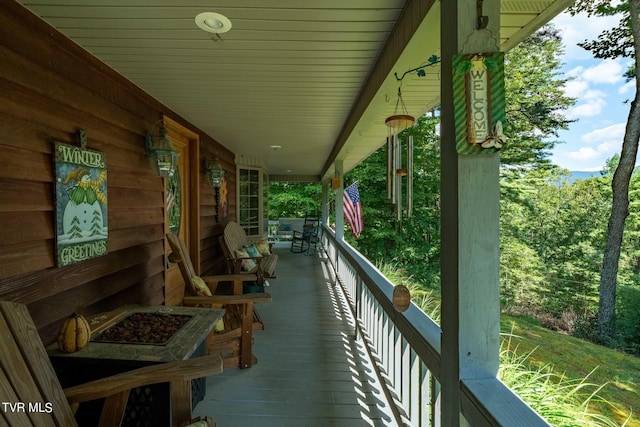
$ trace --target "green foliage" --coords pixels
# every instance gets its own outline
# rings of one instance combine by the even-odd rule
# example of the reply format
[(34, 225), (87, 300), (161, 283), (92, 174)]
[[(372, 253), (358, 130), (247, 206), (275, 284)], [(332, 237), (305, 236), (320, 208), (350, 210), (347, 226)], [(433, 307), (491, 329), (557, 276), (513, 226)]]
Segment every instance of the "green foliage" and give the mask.
[(601, 170), (601, 175), (610, 179), (612, 179), (616, 169), (619, 163), (620, 157), (620, 155), (616, 153), (610, 158), (605, 161), (605, 167), (604, 165), (602, 172)]
[[(596, 178), (568, 184), (559, 170), (529, 170), (531, 171), (506, 172), (502, 181), (503, 195), (501, 202), (502, 270), (503, 290), (514, 288), (528, 293), (524, 298), (532, 308), (559, 317), (566, 311), (572, 310), (577, 313), (591, 313), (597, 306), (598, 271), (601, 263), (608, 208), (608, 191), (604, 179)], [(509, 291), (503, 297), (510, 296)], [(531, 295), (536, 295), (532, 302)]]
[(501, 152), (502, 163), (510, 165), (533, 165), (537, 166), (548, 165), (550, 152), (557, 142), (551, 138), (558, 135), (558, 130), (567, 128), (572, 121), (566, 118), (562, 112), (575, 103), (575, 99), (566, 96), (562, 90), (568, 79), (561, 77), (561, 57), (563, 53), (562, 41), (558, 32), (552, 25), (547, 25), (505, 54), (505, 68), (506, 132), (510, 142), (505, 145)]
[[(616, 323), (617, 285), (619, 269), (623, 261), (620, 252), (628, 208), (629, 185), (637, 158), (638, 142), (640, 134), (636, 126), (628, 126), (625, 132), (621, 153), (614, 172), (612, 204), (600, 281), (600, 296), (598, 316), (598, 335), (603, 342), (616, 342)], [(638, 40), (640, 29), (640, 2), (636, 0), (624, 0), (617, 2), (606, 0), (578, 0), (570, 9), (571, 13), (585, 12), (590, 16), (620, 16), (619, 24), (613, 28), (603, 31), (596, 40), (585, 41), (579, 45), (592, 52), (596, 58), (633, 57), (637, 59), (639, 53)], [(638, 110), (632, 107), (629, 112), (628, 123), (637, 123), (640, 117)], [(626, 77), (640, 79), (635, 63), (626, 73)], [(640, 101), (638, 92), (632, 106)]]
[[(501, 300), (502, 306), (510, 308), (517, 307), (527, 312), (535, 312), (540, 310), (548, 303), (544, 298), (546, 282), (543, 272), (543, 263), (536, 251), (529, 247), (523, 242), (511, 236), (501, 238)], [(538, 296), (532, 299), (532, 295)]]
[(540, 415), (552, 425), (557, 427), (594, 426), (602, 427), (609, 426), (620, 426), (618, 422), (608, 416), (593, 412), (589, 409), (595, 402), (613, 406), (598, 395), (607, 384), (598, 385), (587, 381), (593, 373), (592, 371), (582, 378), (574, 379), (555, 373), (553, 366), (548, 363), (538, 367), (527, 362), (534, 351), (528, 353), (519, 351), (517, 345), (512, 347), (511, 336), (502, 341), (501, 348), (499, 378), (525, 401)]
[[(562, 113), (576, 101), (565, 96), (562, 89), (567, 80), (560, 77), (562, 45), (556, 29), (548, 26), (505, 55), (505, 82), (507, 110), (506, 133), (509, 139), (501, 152), (501, 298), (504, 311), (527, 314), (518, 321), (526, 324), (528, 318), (537, 319), (547, 327), (591, 339), (598, 305), (598, 286), (611, 203), (611, 181), (618, 159), (609, 159), (601, 177), (569, 182), (569, 172), (550, 165), (548, 158), (559, 129), (565, 129), (570, 122)], [(438, 117), (433, 114), (420, 118), (415, 127), (401, 134), (401, 140), (411, 131), (415, 143), (414, 216), (397, 220), (386, 196), (386, 149), (380, 149), (350, 173), (346, 184), (358, 180), (364, 210), (365, 230), (357, 241), (349, 240), (361, 253), (381, 266), (381, 270), (396, 283), (403, 283), (410, 287), (415, 302), (434, 319), (439, 318), (439, 257), (440, 185), (439, 138), (435, 131)], [(545, 336), (544, 356), (527, 355), (546, 362), (524, 372), (510, 374), (528, 402), (556, 425), (618, 425), (625, 422), (626, 416), (614, 423), (605, 417), (584, 414), (595, 407), (601, 412), (611, 411), (608, 401), (637, 402), (637, 388), (630, 398), (619, 390), (600, 386), (610, 379), (620, 388), (640, 382), (632, 367), (617, 359), (619, 365), (591, 372), (599, 363), (582, 355), (587, 343), (566, 335)], [(622, 250), (618, 282), (618, 334), (612, 345), (640, 355), (640, 179), (634, 177), (631, 184), (631, 205)], [(516, 359), (507, 349), (502, 365), (521, 365), (524, 359)], [(567, 376), (552, 374), (549, 363), (560, 361)], [(613, 360), (619, 353), (610, 352), (599, 357)], [(542, 327), (535, 331), (537, 337), (543, 336)], [(589, 346), (596, 354), (601, 347)]]
[(394, 285), (403, 284), (409, 289), (411, 296), (411, 301), (415, 304), (436, 323), (440, 324), (440, 300), (439, 295), (436, 295), (435, 290), (427, 289), (422, 285), (418, 284), (408, 273), (405, 269), (401, 267), (396, 263), (392, 263), (381, 261), (376, 266)]
[[(555, 380), (565, 377), (567, 384), (592, 384), (582, 388), (583, 398), (578, 400), (571, 412), (579, 411), (587, 396), (597, 390), (598, 397), (592, 398), (588, 404), (589, 414), (600, 414), (616, 421), (615, 424), (603, 423), (586, 425), (623, 425), (627, 421), (629, 426), (640, 427), (640, 419), (638, 413), (640, 398), (640, 362), (639, 358), (573, 337), (546, 329), (536, 322), (522, 317), (513, 317), (502, 315), (501, 320), (501, 329), (504, 341), (502, 349), (509, 348), (517, 357), (526, 358), (527, 362), (525, 366), (530, 371), (548, 372), (552, 369)], [(534, 395), (529, 397), (522, 396), (525, 401), (536, 401), (538, 397)], [(501, 357), (501, 365), (508, 363)], [(562, 390), (567, 391), (571, 387), (567, 387)]]
[(620, 19), (619, 23), (616, 27), (605, 30), (594, 40), (589, 41), (587, 40), (577, 44), (591, 52), (597, 58), (635, 57), (633, 42), (633, 37), (631, 25), (631, 19), (628, 0), (624, 0), (619, 2), (613, 2), (610, 0), (577, 0), (568, 10), (573, 14), (584, 12), (589, 16), (609, 16), (620, 15)]
[(305, 213), (320, 212), (320, 205), (322, 189), (320, 183), (290, 183), (278, 182), (269, 184), (269, 219), (276, 220), (279, 218), (304, 218)]
[[(505, 59), (508, 142), (502, 150), (501, 191), (501, 294), (503, 309), (509, 312), (527, 314), (518, 321), (525, 323), (528, 317), (540, 320), (547, 327), (590, 338), (598, 305), (598, 278), (602, 262), (607, 221), (611, 205), (611, 179), (618, 159), (609, 159), (601, 177), (569, 182), (569, 172), (552, 166), (548, 162), (549, 151), (556, 142), (550, 139), (570, 122), (558, 112), (572, 105), (575, 100), (565, 97), (560, 89), (566, 81), (559, 77), (561, 45), (557, 33), (550, 27), (508, 52)], [(356, 242), (345, 232), (348, 241), (397, 283), (403, 283), (410, 287), (414, 301), (434, 319), (439, 318), (440, 198), (440, 165), (439, 138), (435, 130), (439, 119), (435, 113), (419, 118), (416, 126), (399, 135), (402, 140), (409, 132), (415, 137), (414, 216), (397, 220), (391, 204), (386, 198), (386, 148), (381, 148), (348, 174), (345, 186), (357, 180), (363, 205), (365, 229)], [(631, 205), (623, 242), (618, 281), (618, 335), (613, 343), (616, 347), (640, 355), (640, 179), (635, 175), (631, 182)], [(585, 358), (580, 349), (588, 344), (565, 335), (546, 336), (540, 327), (529, 340), (544, 336), (548, 343), (540, 359), (556, 362), (566, 357), (561, 368), (573, 382), (559, 389), (565, 394), (573, 394), (572, 389), (587, 390), (587, 382), (579, 382), (599, 363), (591, 361), (590, 367), (583, 369)], [(271, 217), (301, 216), (319, 201), (319, 185), (308, 197), (300, 190), (284, 185), (281, 189), (272, 184)], [(627, 365), (615, 358), (619, 353), (609, 352), (599, 357), (618, 361), (621, 370), (604, 370), (604, 382), (598, 371), (593, 374), (591, 382), (599, 384), (628, 375), (632, 379), (621, 381), (625, 386), (639, 382), (637, 365)], [(618, 403), (619, 390), (615, 390), (605, 398)], [(543, 369), (541, 379), (552, 378)], [(576, 405), (584, 409), (585, 398)], [(588, 404), (600, 405), (595, 397)], [(638, 399), (637, 388), (632, 398)]]
[(410, 133), (414, 137), (414, 206), (412, 218), (403, 217), (397, 221), (392, 204), (386, 198), (386, 147), (379, 149), (362, 163), (352, 170), (345, 185), (357, 180), (360, 191), (365, 227), (359, 239), (355, 241), (348, 236), (349, 242), (368, 258), (375, 261), (384, 260), (394, 260), (425, 286), (432, 288), (439, 286), (439, 199), (440, 174), (439, 167), (439, 140), (435, 130), (440, 118), (433, 116), (424, 116), (419, 118), (415, 126), (401, 133), (399, 138), (404, 141)]
[[(532, 249), (540, 262), (536, 265), (540, 268), (533, 277), (536, 282), (542, 275), (545, 287), (532, 288), (527, 278), (523, 278), (523, 286), (534, 291), (527, 297), (536, 296), (537, 310), (559, 318), (566, 310), (581, 313), (592, 311), (596, 302), (597, 288), (597, 273), (601, 257), (598, 248), (602, 247), (601, 237), (605, 229), (603, 222), (593, 224), (605, 216), (595, 214), (607, 204), (602, 202), (602, 198), (595, 196), (589, 199), (589, 193), (581, 193), (579, 189), (565, 183), (556, 184), (551, 177), (541, 178), (538, 170), (530, 186), (529, 203), (534, 208), (521, 211), (521, 216), (515, 220), (519, 227), (502, 220), (502, 231), (507, 241), (509, 236), (517, 237), (520, 244)], [(518, 263), (502, 265), (504, 271), (517, 270), (523, 267)], [(504, 197), (502, 204), (507, 206), (511, 201)]]
[[(501, 320), (502, 339), (501, 344), (499, 378), (537, 412), (554, 426), (640, 426), (640, 420), (636, 414), (640, 390), (636, 387), (640, 380), (640, 359), (544, 328), (534, 321), (521, 317), (516, 318), (502, 315)], [(404, 284), (410, 289), (412, 301), (437, 323), (440, 323), (440, 307), (438, 294), (416, 283), (404, 268), (393, 262), (381, 262), (376, 266), (393, 284)]]
[[(512, 313), (526, 313), (539, 319), (548, 327), (570, 333), (598, 342), (600, 338), (596, 334), (596, 314), (598, 309), (599, 275), (602, 262), (608, 215), (611, 208), (611, 181), (616, 157), (607, 161), (602, 176), (570, 183), (565, 170), (503, 170), (501, 182), (501, 298), (504, 311)], [(620, 268), (618, 272), (617, 321), (618, 334), (606, 344), (636, 354), (640, 354), (640, 250), (640, 177), (634, 176), (631, 182), (629, 215), (621, 249)]]
[(636, 171), (633, 176), (630, 183), (629, 196), (630, 201), (629, 212), (625, 225), (625, 230), (621, 249), (620, 268), (618, 276), (618, 294), (616, 299), (618, 342), (619, 346), (627, 351), (640, 355), (640, 231), (640, 177)]

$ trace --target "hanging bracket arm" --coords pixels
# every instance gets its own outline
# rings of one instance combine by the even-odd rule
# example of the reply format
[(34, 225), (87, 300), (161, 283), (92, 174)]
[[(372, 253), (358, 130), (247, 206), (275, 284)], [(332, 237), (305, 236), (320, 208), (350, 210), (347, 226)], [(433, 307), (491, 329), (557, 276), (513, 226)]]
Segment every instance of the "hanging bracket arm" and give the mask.
[[(430, 67), (440, 63), (440, 58), (435, 55), (428, 58), (427, 63), (421, 65), (415, 68), (406, 71), (399, 77), (397, 72), (393, 72), (395, 77), (398, 82), (402, 82), (402, 81), (407, 74), (414, 72), (416, 72), (419, 77), (424, 77), (425, 73), (424, 68)], [(477, 1), (483, 1), (479, 0)]]
[(487, 28), (489, 19), (489, 17), (485, 15), (483, 15), (483, 0), (476, 0), (476, 13), (477, 17), (476, 28), (478, 30)]

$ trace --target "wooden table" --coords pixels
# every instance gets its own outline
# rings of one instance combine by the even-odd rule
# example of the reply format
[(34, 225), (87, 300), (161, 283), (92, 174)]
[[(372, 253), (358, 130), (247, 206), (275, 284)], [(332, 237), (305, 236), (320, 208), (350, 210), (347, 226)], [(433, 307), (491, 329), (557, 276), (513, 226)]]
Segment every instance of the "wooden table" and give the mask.
[[(93, 339), (102, 332), (134, 313), (162, 313), (193, 316), (165, 345), (116, 343), (112, 342), (91, 342), (82, 350), (72, 353), (61, 353), (54, 344), (48, 347), (47, 351), (63, 387), (68, 387), (152, 364), (188, 359), (205, 354), (207, 337), (225, 312), (221, 309), (183, 307), (146, 306), (125, 306), (113, 311), (89, 318)], [(166, 420), (170, 419), (169, 404), (170, 391), (167, 383), (133, 390), (129, 399), (127, 414), (123, 426), (143, 426), (148, 425), (161, 426)], [(96, 413), (99, 413), (102, 401), (92, 405), (87, 405), (78, 412), (77, 417), (83, 421), (81, 425), (91, 425)], [(192, 404), (194, 405), (204, 397), (205, 385), (204, 379), (192, 381)]]

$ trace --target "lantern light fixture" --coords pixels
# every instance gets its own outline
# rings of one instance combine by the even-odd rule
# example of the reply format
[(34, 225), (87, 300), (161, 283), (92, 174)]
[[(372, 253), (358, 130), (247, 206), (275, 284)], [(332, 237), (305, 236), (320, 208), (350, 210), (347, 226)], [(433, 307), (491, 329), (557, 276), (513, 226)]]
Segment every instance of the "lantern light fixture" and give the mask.
[(205, 160), (205, 172), (207, 179), (208, 183), (214, 188), (221, 188), (222, 182), (225, 172), (220, 163), (217, 155), (213, 157), (213, 161)]
[[(146, 154), (149, 160), (150, 167), (156, 176), (161, 177), (172, 177), (175, 173), (177, 169), (177, 161), (179, 154), (173, 147), (167, 136), (168, 132), (164, 126), (164, 121), (161, 119), (154, 124), (151, 129), (146, 135)], [(160, 123), (158, 132), (159, 136), (159, 140), (154, 140), (154, 131)]]

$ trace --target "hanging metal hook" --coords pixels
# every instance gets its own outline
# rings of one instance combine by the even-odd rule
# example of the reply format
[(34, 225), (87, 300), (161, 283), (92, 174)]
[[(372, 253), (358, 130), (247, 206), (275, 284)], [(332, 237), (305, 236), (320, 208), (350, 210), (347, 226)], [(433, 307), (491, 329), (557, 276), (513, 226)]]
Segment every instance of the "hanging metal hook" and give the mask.
[(77, 137), (81, 148), (86, 150), (87, 142), (87, 137), (88, 139), (87, 130), (85, 129), (78, 129)]
[(486, 28), (488, 24), (489, 18), (488, 16), (483, 15), (483, 0), (476, 0), (476, 10), (477, 18), (476, 29), (484, 29)]

